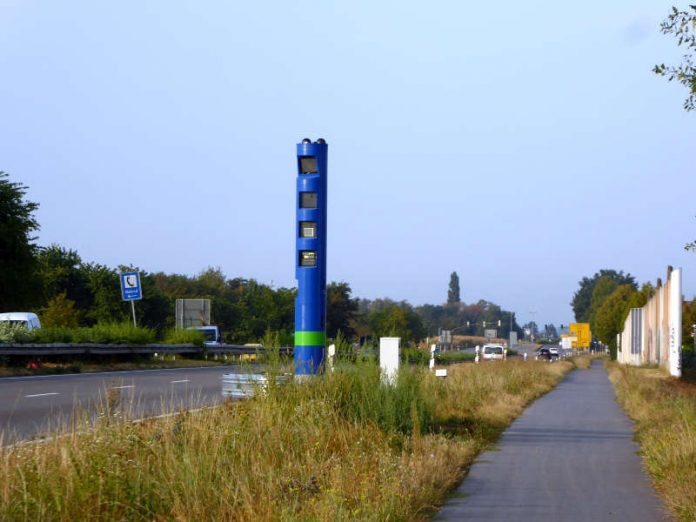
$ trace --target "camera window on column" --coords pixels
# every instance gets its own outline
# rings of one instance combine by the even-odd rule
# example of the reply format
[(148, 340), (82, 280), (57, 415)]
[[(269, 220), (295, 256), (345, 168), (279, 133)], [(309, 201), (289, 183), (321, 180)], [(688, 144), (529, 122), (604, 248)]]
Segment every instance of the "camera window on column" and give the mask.
[(299, 267), (315, 267), (317, 264), (317, 260), (316, 251), (311, 251), (305, 250), (307, 251), (300, 251), (299, 256)]
[(312, 209), (317, 208), (317, 192), (300, 192), (300, 208), (307, 208)]
[(317, 226), (316, 222), (312, 221), (300, 221), (300, 229), (299, 234), (301, 238), (317, 238)]

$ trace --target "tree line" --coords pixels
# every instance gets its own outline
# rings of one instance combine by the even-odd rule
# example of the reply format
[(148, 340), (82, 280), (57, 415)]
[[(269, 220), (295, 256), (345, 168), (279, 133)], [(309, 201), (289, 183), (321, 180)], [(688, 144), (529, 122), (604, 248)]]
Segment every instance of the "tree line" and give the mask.
[[(0, 311), (38, 311), (44, 327), (90, 326), (106, 323), (130, 321), (130, 306), (121, 300), (119, 271), (140, 271), (143, 298), (135, 304), (139, 324), (153, 329), (159, 334), (174, 326), (175, 300), (179, 298), (210, 298), (212, 319), (223, 331), (226, 341), (236, 343), (259, 341), (270, 331), (278, 334), (282, 343), (289, 345), (293, 343), (295, 288), (275, 288), (252, 279), (226, 276), (220, 268), (208, 268), (194, 276), (145, 271), (136, 266), (109, 267), (102, 264), (83, 260), (77, 251), (56, 244), (38, 246), (34, 235), (40, 228), (34, 216), (39, 204), (26, 200), (27, 186), (10, 181), (8, 174), (0, 171)], [(433, 337), (442, 329), (456, 329), (459, 334), (483, 335), (484, 322), (490, 326), (500, 324), (498, 336), (507, 336), (511, 327), (521, 332), (512, 313), (491, 302), (483, 300), (468, 305), (460, 301), (459, 279), (455, 271), (451, 276), (445, 304), (414, 306), (407, 302), (388, 299), (357, 299), (348, 282), (330, 282), (327, 287), (327, 337), (334, 338), (341, 332), (344, 337), (355, 340), (377, 339), (381, 336), (399, 336), (407, 343), (416, 343), (428, 337)]]
[[(579, 289), (575, 292), (571, 304), (577, 322), (588, 322), (594, 337), (609, 346), (611, 357), (615, 360), (617, 348), (616, 341), (617, 334), (621, 333), (630, 309), (643, 307), (654, 294), (656, 290), (651, 283), (645, 283), (639, 286), (631, 274), (611, 269), (602, 269), (590, 277), (583, 277), (579, 283)], [(694, 350), (693, 326), (696, 322), (696, 301), (684, 301), (683, 306), (682, 336), (684, 349), (688, 352)]]

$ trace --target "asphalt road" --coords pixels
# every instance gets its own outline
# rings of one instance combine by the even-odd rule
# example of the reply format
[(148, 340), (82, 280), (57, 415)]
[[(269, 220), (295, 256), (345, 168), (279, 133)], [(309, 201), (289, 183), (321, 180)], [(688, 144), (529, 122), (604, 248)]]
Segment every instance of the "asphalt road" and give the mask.
[(0, 429), (2, 433), (2, 443), (7, 444), (23, 439), (31, 439), (70, 425), (75, 411), (84, 411), (92, 415), (109, 402), (115, 411), (127, 411), (132, 418), (156, 415), (184, 408), (189, 409), (222, 402), (221, 380), (222, 374), (240, 370), (234, 366), (219, 366), (213, 367), (158, 370), (148, 370), (26, 377), (6, 377), (0, 379)]
[(435, 520), (540, 521), (586, 522), (591, 521), (648, 521), (669, 520), (663, 505), (656, 495), (644, 470), (634, 442), (632, 424), (616, 403), (614, 391), (600, 362), (596, 360), (591, 369), (572, 371), (556, 389), (534, 402), (511, 426), (504, 434), (495, 450), (483, 453), (474, 464), (466, 478), (437, 516)]

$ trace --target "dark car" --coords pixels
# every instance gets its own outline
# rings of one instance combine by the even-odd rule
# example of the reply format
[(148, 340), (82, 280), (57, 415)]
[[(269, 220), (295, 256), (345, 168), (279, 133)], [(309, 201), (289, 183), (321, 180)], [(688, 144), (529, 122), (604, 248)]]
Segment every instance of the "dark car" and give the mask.
[(557, 353), (553, 354), (549, 348), (540, 348), (536, 353), (536, 359), (539, 360), (553, 361), (559, 358)]

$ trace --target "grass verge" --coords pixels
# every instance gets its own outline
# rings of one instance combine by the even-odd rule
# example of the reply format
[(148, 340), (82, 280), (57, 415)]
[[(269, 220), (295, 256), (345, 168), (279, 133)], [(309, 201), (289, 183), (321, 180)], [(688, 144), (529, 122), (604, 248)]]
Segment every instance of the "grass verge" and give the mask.
[(32, 445), (17, 445), (0, 449), (0, 468), (4, 479), (0, 487), (0, 520), (423, 520), (443, 502), (478, 452), (490, 445), (531, 400), (551, 389), (572, 366), (569, 362), (550, 363), (510, 361), (493, 364), (451, 366), (447, 379), (437, 379), (424, 368), (404, 369), (391, 387), (380, 380), (379, 371), (373, 363), (343, 364), (332, 374), (308, 382), (269, 387), (268, 392), (250, 400), (142, 423), (132, 423), (114, 408), (118, 398), (112, 397), (93, 430), (75, 425), (67, 436)]
[(647, 469), (667, 505), (678, 520), (687, 521), (696, 520), (696, 385), (668, 377), (663, 371), (657, 369), (629, 367), (613, 363), (609, 365), (609, 376), (616, 389), (618, 400), (628, 414), (636, 423), (636, 437)]

